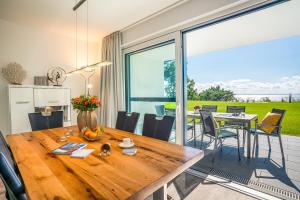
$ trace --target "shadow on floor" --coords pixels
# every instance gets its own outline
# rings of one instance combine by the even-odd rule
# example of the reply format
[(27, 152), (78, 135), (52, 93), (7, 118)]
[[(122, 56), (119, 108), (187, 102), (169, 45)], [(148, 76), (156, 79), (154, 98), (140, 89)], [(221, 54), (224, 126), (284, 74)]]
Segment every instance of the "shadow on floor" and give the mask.
[[(268, 190), (263, 186), (268, 185), (298, 194), (300, 194), (300, 186), (299, 182), (292, 179), (291, 175), (288, 174), (288, 169), (283, 164), (280, 153), (273, 148), (271, 154), (265, 147), (264, 140), (260, 141), (260, 147), (262, 147), (259, 151), (255, 151), (255, 156), (250, 159), (245, 158), (246, 153), (243, 147), (240, 148), (241, 156), (241, 161), (238, 161), (236, 139), (230, 139), (224, 143), (222, 150), (213, 151), (210, 147), (214, 145), (208, 146), (210, 140), (206, 139), (203, 143), (203, 147), (205, 155), (206, 156), (191, 168), (206, 173), (213, 174), (223, 178), (243, 184), (255, 189), (271, 194), (273, 192)], [(201, 142), (197, 140), (196, 143), (196, 148), (200, 148)], [(189, 141), (191, 142), (187, 145), (194, 146), (194, 141)], [(213, 164), (212, 159), (215, 151), (215, 162)], [(300, 170), (300, 163), (293, 167), (299, 168)]]

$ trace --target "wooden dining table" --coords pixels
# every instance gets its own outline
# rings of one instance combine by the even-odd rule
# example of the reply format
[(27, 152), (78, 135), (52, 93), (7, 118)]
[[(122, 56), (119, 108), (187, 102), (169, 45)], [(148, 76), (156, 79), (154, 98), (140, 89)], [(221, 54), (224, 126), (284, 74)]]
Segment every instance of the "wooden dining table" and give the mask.
[[(18, 134), (8, 135), (7, 139), (24, 183), (26, 192), (31, 200), (54, 199), (107, 199), (111, 200), (116, 199), (144, 199), (153, 193), (154, 199), (167, 199), (167, 184), (180, 174), (197, 162), (203, 157), (203, 152), (200, 150), (130, 133), (123, 131), (105, 127), (100, 140), (95, 142), (89, 142), (80, 137), (77, 127), (73, 126), (69, 127), (43, 130)], [(73, 158), (68, 155), (55, 155), (50, 152), (68, 142), (87, 143), (87, 149), (94, 149), (93, 153), (85, 158)], [(138, 151), (135, 155), (131, 156), (123, 154), (119, 145), (123, 138), (132, 138)], [(105, 143), (110, 143), (111, 147), (111, 154), (107, 156), (100, 155), (100, 147)], [(73, 133), (67, 142), (59, 142), (59, 138), (69, 131)]]
[[(253, 120), (256, 124), (258, 121), (258, 115), (256, 114), (247, 114), (245, 113), (244, 115), (240, 114), (239, 115), (235, 115), (232, 113), (216, 112), (212, 112), (213, 117), (218, 121), (224, 121), (235, 122), (244, 124), (244, 126), (247, 131), (247, 158), (250, 159), (251, 157), (251, 153), (250, 155), (251, 149), (251, 135), (250, 131), (251, 127), (251, 122), (253, 122)], [(200, 113), (196, 113), (192, 111), (188, 111), (187, 114), (188, 117), (196, 118), (200, 118)]]

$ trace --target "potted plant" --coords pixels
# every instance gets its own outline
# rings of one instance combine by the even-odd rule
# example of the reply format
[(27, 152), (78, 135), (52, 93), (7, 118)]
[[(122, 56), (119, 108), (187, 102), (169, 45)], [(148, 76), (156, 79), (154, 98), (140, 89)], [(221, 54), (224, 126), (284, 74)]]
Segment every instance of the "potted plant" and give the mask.
[(81, 95), (81, 96), (70, 99), (73, 106), (73, 110), (74, 109), (79, 111), (77, 118), (77, 124), (80, 131), (82, 131), (84, 129), (88, 128), (93, 131), (95, 131), (97, 128), (97, 116), (95, 110), (97, 108), (101, 105), (100, 102), (99, 98), (96, 96), (87, 96)]

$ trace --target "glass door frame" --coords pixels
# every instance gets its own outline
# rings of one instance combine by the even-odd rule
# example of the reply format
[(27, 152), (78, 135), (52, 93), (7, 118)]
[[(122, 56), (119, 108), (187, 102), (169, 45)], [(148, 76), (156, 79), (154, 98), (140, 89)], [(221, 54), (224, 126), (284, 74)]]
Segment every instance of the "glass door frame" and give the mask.
[(125, 90), (126, 100), (125, 104), (126, 106), (126, 110), (129, 111), (130, 109), (130, 102), (128, 93), (130, 85), (130, 75), (128, 67), (130, 65), (128, 57), (133, 54), (165, 45), (169, 43), (175, 43), (175, 51), (176, 73), (176, 131), (176, 143), (183, 145), (184, 141), (185, 126), (183, 126), (184, 113), (183, 112), (185, 108), (184, 106), (183, 93), (184, 89), (183, 84), (184, 82), (182, 56), (183, 51), (182, 50), (182, 35), (180, 31), (174, 32), (160, 37), (145, 41), (141, 43), (122, 49), (123, 66), (125, 70)]
[(186, 111), (187, 97), (187, 57), (186, 52), (187, 54), (186, 45), (187, 47), (186, 40), (186, 34), (190, 32), (211, 26), (217, 25), (217, 24), (249, 14), (253, 13), (257, 11), (271, 7), (275, 5), (283, 3), (290, 0), (273, 0), (269, 1), (263, 2), (260, 4), (251, 6), (247, 8), (222, 16), (210, 19), (201, 23), (199, 23), (183, 29), (179, 32), (179, 37), (178, 41), (180, 41), (181, 57), (181, 64), (182, 70), (181, 75), (184, 77), (181, 77), (182, 83), (181, 81), (182, 90), (181, 103), (182, 101), (181, 108), (182, 126), (183, 130), (181, 138), (182, 138), (182, 145), (186, 145), (186, 141), (185, 139), (187, 131), (186, 127), (184, 126), (186, 122), (186, 115), (187, 109)]

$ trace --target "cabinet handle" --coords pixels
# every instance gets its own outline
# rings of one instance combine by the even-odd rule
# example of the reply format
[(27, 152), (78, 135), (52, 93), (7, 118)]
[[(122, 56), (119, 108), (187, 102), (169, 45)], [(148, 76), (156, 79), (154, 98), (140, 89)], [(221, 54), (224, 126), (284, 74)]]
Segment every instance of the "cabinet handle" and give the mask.
[(48, 101), (48, 103), (58, 103), (60, 101), (57, 100), (55, 101)]
[(17, 101), (16, 104), (26, 104), (30, 103), (30, 101)]

